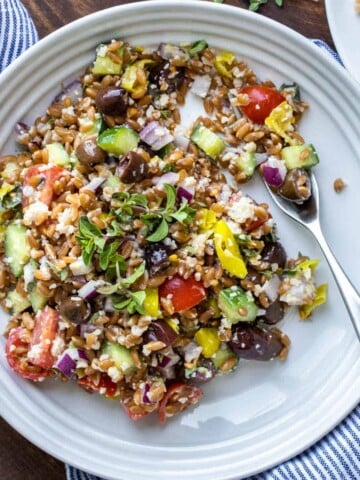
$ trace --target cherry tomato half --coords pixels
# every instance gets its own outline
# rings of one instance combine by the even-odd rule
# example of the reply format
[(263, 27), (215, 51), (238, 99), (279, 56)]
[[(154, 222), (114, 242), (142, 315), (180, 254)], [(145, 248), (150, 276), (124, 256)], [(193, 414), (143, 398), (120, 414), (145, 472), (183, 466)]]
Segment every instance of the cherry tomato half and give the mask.
[(59, 316), (58, 312), (50, 307), (46, 306), (45, 308), (37, 313), (35, 317), (35, 326), (32, 334), (31, 345), (32, 350), (31, 363), (45, 369), (51, 369), (53, 366), (56, 359), (51, 353), (51, 349), (57, 332), (59, 321)]
[(182, 382), (177, 382), (168, 387), (167, 391), (164, 396), (160, 403), (158, 411), (158, 417), (160, 422), (163, 423), (169, 418), (174, 415), (174, 413), (170, 413), (167, 408), (169, 405), (176, 406), (175, 413), (182, 411), (190, 405), (194, 405), (199, 401), (203, 394), (202, 390), (198, 387), (192, 386)]
[(286, 99), (277, 90), (263, 85), (253, 85), (251, 86), (246, 86), (239, 90), (239, 94), (246, 94), (249, 99), (248, 105), (242, 106), (241, 109), (248, 118), (254, 122), (262, 124), (274, 108), (284, 101)]
[(27, 191), (23, 189), (23, 197), (22, 204), (24, 208), (35, 201), (40, 201), (48, 206), (50, 206), (54, 193), (54, 183), (67, 171), (63, 168), (58, 166), (50, 166), (42, 164), (36, 165), (29, 168), (23, 180), (23, 187), (31, 186), (34, 181), (34, 177), (38, 177), (37, 187), (33, 187), (33, 192), (26, 196)]
[[(33, 366), (27, 359), (27, 355), (29, 348), (29, 344), (25, 342), (22, 338), (25, 329), (21, 327), (16, 328), (11, 330), (7, 340), (5, 351), (8, 364), (13, 371), (25, 379), (35, 381), (40, 381), (51, 374), (52, 371)], [(21, 354), (17, 354), (15, 350), (19, 347), (24, 350)]]
[(86, 376), (78, 380), (78, 384), (85, 390), (89, 393), (98, 392), (102, 389), (105, 389), (105, 397), (113, 398), (117, 393), (117, 384), (113, 382), (109, 376), (105, 373), (102, 373), (100, 379), (99, 384), (96, 385), (91, 377)]
[(159, 288), (159, 294), (160, 298), (167, 298), (169, 295), (175, 312), (179, 312), (187, 310), (197, 305), (206, 298), (206, 292), (203, 283), (200, 281), (195, 280), (194, 275), (186, 279), (176, 274), (174, 277), (165, 281)]
[(252, 232), (261, 226), (268, 221), (272, 217), (270, 213), (268, 213), (267, 217), (261, 218), (263, 219), (258, 219), (250, 221), (250, 223), (246, 223), (243, 227), (244, 231), (248, 233), (250, 233)]

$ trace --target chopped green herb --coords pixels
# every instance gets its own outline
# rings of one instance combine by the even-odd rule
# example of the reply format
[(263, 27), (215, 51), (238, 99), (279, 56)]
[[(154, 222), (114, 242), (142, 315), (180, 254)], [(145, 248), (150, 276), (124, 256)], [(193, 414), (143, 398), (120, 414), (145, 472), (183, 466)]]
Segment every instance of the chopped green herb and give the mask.
[[(193, 43), (192, 43), (188, 51), (188, 52), (191, 57), (196, 55), (200, 53), (208, 47), (208, 45), (206, 41), (204, 40), (200, 40)], [(223, 3), (221, 2), (215, 2), (218, 3)]]
[[(249, 10), (253, 11), (257, 11), (261, 5), (269, 3), (268, 2), (268, 0), (249, 0)], [(283, 0), (274, 0), (276, 5), (279, 7), (282, 7), (283, 5)]]

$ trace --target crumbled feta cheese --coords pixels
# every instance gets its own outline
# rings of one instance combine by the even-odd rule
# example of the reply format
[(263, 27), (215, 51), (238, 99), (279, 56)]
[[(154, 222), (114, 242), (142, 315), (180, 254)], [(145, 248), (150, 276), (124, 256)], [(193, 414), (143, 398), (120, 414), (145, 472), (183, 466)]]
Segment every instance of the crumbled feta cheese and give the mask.
[(54, 340), (53, 341), (51, 349), (51, 355), (56, 358), (60, 356), (60, 355), (63, 351), (65, 346), (65, 343), (61, 336), (56, 336)]
[(254, 218), (255, 207), (254, 203), (249, 197), (243, 196), (238, 200), (234, 201), (231, 206), (227, 212), (230, 218), (239, 223), (244, 223), (248, 219)]
[(74, 276), (83, 275), (85, 275), (89, 273), (93, 270), (93, 266), (92, 264), (86, 265), (85, 264), (82, 257), (78, 257), (75, 261), (71, 263), (69, 267)]
[(116, 383), (122, 378), (122, 373), (114, 366), (113, 366), (108, 369), (107, 373), (113, 382)]
[(28, 286), (34, 279), (34, 275), (36, 268), (33, 262), (28, 262), (30, 263), (25, 264), (24, 268), (23, 273), (24, 282), (25, 290), (27, 290)]
[(48, 217), (49, 211), (48, 206), (44, 203), (40, 201), (36, 201), (28, 206), (25, 210), (24, 215), (24, 224), (29, 225), (36, 221), (37, 217), (41, 214), (46, 214)]

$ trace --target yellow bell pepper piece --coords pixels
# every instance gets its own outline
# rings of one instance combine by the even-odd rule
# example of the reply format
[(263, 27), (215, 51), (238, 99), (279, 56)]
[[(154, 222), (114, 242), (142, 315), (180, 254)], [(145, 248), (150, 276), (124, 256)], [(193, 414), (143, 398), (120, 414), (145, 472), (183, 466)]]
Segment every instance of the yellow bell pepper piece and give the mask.
[(4, 182), (1, 188), (0, 189), (0, 200), (4, 200), (2, 199), (9, 193), (15, 189), (15, 186), (13, 185), (8, 184)]
[(127, 67), (122, 77), (121, 82), (121, 86), (126, 90), (131, 93), (137, 93), (141, 89), (148, 86), (148, 80), (145, 80), (145, 83), (138, 83), (138, 69), (143, 70), (146, 64), (153, 64), (154, 62), (148, 59), (138, 61), (131, 65)]
[(157, 318), (160, 316), (159, 303), (159, 298), (158, 289), (156, 288), (147, 288), (145, 291), (146, 297), (145, 295), (145, 299), (143, 303), (143, 307), (145, 315), (147, 315), (153, 318)]
[(230, 52), (222, 52), (220, 55), (216, 56), (215, 60), (214, 61), (214, 66), (220, 75), (224, 76), (228, 78), (232, 79), (231, 66), (235, 60), (235, 56)]
[(284, 101), (272, 110), (269, 116), (265, 119), (265, 123), (269, 128), (269, 129), (285, 139), (287, 143), (291, 145), (295, 145), (299, 144), (299, 141), (290, 137), (286, 132), (293, 131), (293, 124), (295, 123), (295, 119), (293, 113), (293, 109), (287, 101)]
[(320, 259), (309, 259), (302, 262), (296, 266), (296, 270), (301, 270), (303, 271), (309, 268), (310, 268), (313, 273), (315, 269), (316, 269), (320, 262)]
[(316, 292), (315, 297), (312, 303), (308, 305), (303, 305), (299, 307), (299, 314), (301, 319), (307, 319), (310, 315), (313, 309), (320, 305), (324, 304), (327, 300), (327, 296), (328, 284), (322, 284), (316, 288)]
[(200, 230), (204, 232), (209, 231), (213, 229), (217, 221), (215, 212), (211, 210), (207, 209), (203, 208), (205, 209), (201, 209), (201, 215), (202, 213), (201, 219), (199, 223)]
[(205, 358), (211, 358), (219, 349), (221, 345), (221, 342), (218, 336), (217, 329), (215, 328), (200, 328), (194, 336), (195, 340), (198, 345), (202, 347), (202, 353)]
[(223, 268), (229, 273), (239, 278), (243, 279), (247, 274), (247, 269), (232, 231), (224, 220), (221, 220), (216, 223), (214, 230), (214, 242), (217, 255)]

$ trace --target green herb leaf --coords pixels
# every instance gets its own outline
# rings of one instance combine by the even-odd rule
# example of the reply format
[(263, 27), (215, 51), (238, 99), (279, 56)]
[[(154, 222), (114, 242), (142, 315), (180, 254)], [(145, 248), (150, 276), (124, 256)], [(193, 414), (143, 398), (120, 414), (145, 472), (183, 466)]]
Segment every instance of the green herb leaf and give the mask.
[(168, 226), (167, 222), (165, 218), (162, 218), (161, 222), (153, 233), (147, 237), (147, 240), (151, 242), (157, 242), (162, 240), (167, 236), (168, 232)]
[[(204, 40), (200, 40), (193, 43), (192, 43), (188, 51), (188, 52), (191, 57), (196, 55), (200, 53), (208, 47), (208, 45), (206, 41)], [(222, 1), (218, 1), (215, 3), (222, 3)]]
[(83, 216), (80, 218), (79, 225), (79, 230), (81, 235), (86, 238), (91, 238), (95, 236), (101, 236), (102, 234), (101, 230), (94, 224), (89, 220), (87, 216)]
[(99, 259), (99, 265), (102, 270), (107, 270), (109, 264), (112, 257), (116, 252), (120, 244), (120, 241), (113, 241), (113, 242), (106, 244), (100, 254)]
[(167, 199), (165, 208), (164, 212), (167, 213), (173, 210), (176, 200), (176, 192), (175, 188), (171, 185), (165, 183), (164, 185), (163, 185), (167, 195)]
[(134, 273), (125, 279), (121, 281), (122, 285), (126, 287), (128, 287), (134, 283), (144, 274), (145, 270), (145, 262), (143, 262), (135, 271)]

